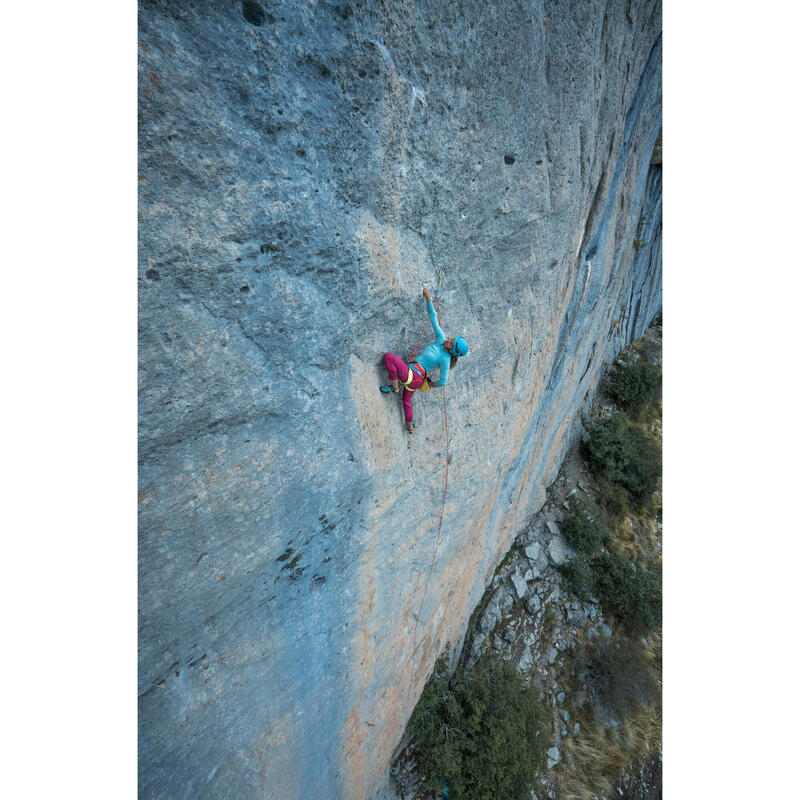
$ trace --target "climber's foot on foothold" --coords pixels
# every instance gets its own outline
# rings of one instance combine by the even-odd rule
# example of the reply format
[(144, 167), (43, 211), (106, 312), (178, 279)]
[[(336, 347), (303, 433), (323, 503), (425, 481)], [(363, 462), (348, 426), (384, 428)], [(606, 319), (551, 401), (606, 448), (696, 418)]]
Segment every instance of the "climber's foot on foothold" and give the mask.
[(415, 430), (413, 422), (407, 422), (407, 427), (409, 434), (413, 434)]
[(385, 386), (380, 386), (380, 391), (384, 393), (392, 393), (393, 391), (392, 387), (389, 385), (383, 385)]

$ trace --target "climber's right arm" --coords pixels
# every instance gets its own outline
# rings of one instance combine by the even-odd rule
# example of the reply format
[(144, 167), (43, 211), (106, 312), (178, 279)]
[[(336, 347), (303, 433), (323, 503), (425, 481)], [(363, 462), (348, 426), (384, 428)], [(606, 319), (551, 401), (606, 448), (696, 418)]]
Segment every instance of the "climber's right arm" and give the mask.
[(423, 295), (426, 301), (429, 315), (436, 337), (436, 342), (439, 344), (445, 340), (445, 336), (438, 322), (436, 312), (433, 306), (430, 294), (426, 286), (423, 283)]

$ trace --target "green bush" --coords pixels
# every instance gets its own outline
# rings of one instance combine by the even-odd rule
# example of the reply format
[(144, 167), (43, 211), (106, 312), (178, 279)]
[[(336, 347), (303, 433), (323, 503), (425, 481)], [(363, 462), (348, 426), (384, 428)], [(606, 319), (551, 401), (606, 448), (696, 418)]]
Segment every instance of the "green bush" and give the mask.
[(658, 367), (640, 359), (633, 363), (616, 363), (612, 368), (608, 377), (608, 392), (620, 407), (635, 416), (641, 413), (643, 409), (652, 403), (660, 381), (660, 373)]
[(603, 611), (611, 614), (633, 630), (644, 629), (648, 630), (661, 627), (661, 592), (660, 577), (656, 571), (636, 562), (631, 562), (611, 553), (602, 553), (591, 560), (594, 593), (598, 596)]
[(597, 498), (601, 506), (609, 515), (615, 519), (623, 519), (629, 514), (628, 493), (623, 487), (608, 480), (601, 475), (596, 476), (597, 492)]
[(569, 515), (561, 526), (562, 531), (570, 546), (579, 552), (590, 555), (609, 542), (610, 538), (610, 521), (606, 512), (592, 501), (576, 497), (570, 500), (573, 512)]
[(646, 504), (657, 487), (661, 472), (661, 454), (659, 445), (621, 413), (617, 413), (603, 419), (586, 421), (584, 425), (590, 438), (583, 446), (586, 459), (592, 469), (610, 481), (621, 485), (628, 489), (635, 500), (641, 504)]
[(574, 593), (584, 601), (589, 601), (594, 593), (594, 577), (590, 562), (586, 557), (579, 557), (572, 559), (565, 564), (557, 568), (570, 585)]
[(585, 601), (597, 598), (604, 612), (613, 616), (634, 632), (659, 628), (661, 624), (661, 583), (659, 573), (654, 569), (635, 562), (628, 561), (613, 553), (603, 552), (591, 558), (580, 556), (558, 568), (575, 594)]
[(545, 763), (547, 732), (546, 716), (540, 696), (527, 685), (518, 671), (493, 653), (469, 670), (452, 686), (447, 682), (445, 657), (439, 659), (409, 722), (409, 732), (415, 738), (414, 747), (420, 779), (424, 789), (439, 797), (446, 780), (450, 782), (450, 797), (477, 800), (527, 800), (535, 778)]

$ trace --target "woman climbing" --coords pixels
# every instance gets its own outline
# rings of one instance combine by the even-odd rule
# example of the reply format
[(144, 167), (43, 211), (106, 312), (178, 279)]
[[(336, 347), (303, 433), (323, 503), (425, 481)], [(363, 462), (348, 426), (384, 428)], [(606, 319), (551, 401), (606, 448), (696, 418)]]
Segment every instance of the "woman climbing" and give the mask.
[[(412, 394), (418, 389), (425, 391), (432, 387), (445, 387), (450, 369), (454, 368), (459, 357), (467, 354), (469, 348), (464, 337), (446, 338), (438, 323), (429, 291), (423, 284), (423, 295), (426, 301), (428, 313), (436, 336), (435, 343), (427, 346), (419, 357), (410, 366), (393, 353), (386, 353), (383, 358), (391, 385), (380, 386), (381, 391), (386, 393), (399, 391), (399, 383), (403, 384), (403, 395), (402, 399), (405, 418), (409, 434), (414, 432), (412, 401)], [(440, 371), (439, 380), (434, 382), (428, 375), (431, 370), (438, 367)]]

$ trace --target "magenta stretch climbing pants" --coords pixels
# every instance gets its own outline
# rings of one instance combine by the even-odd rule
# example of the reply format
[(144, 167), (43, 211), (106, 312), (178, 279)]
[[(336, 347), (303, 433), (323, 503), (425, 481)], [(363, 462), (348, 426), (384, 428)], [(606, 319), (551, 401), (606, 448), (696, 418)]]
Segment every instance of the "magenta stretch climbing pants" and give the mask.
[(413, 412), (411, 399), (414, 391), (420, 387), (423, 382), (424, 378), (415, 371), (410, 368), (401, 358), (392, 353), (386, 353), (383, 358), (388, 375), (390, 381), (398, 379), (401, 383), (407, 380), (411, 371), (412, 379), (407, 388), (403, 388), (402, 400), (406, 422), (413, 422)]

